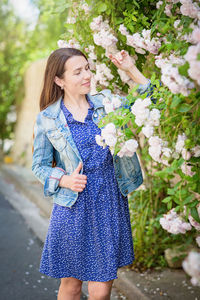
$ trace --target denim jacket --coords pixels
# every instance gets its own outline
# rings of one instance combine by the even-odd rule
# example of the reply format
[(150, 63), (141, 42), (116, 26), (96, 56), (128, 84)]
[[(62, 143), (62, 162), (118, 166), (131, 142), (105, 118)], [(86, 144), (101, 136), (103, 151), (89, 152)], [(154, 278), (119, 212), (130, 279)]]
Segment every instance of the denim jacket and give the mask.
[[(76, 202), (79, 193), (68, 188), (60, 187), (59, 182), (61, 178), (64, 174), (70, 175), (75, 170), (82, 159), (74, 142), (63, 112), (60, 106), (61, 97), (54, 103), (50, 105), (45, 109), (38, 113), (34, 127), (33, 157), (32, 162), (32, 170), (37, 179), (44, 185), (44, 196), (49, 197), (53, 196), (53, 202), (63, 206), (70, 207)], [(117, 181), (121, 192), (123, 196), (126, 196), (140, 186), (143, 182), (143, 178), (141, 169), (136, 152), (132, 157), (125, 156), (120, 158), (118, 155), (113, 156), (113, 162)], [(93, 95), (87, 94), (87, 95), (94, 105), (94, 109), (92, 117), (93, 121), (98, 125), (99, 120), (106, 114), (102, 101), (105, 96), (111, 95), (111, 91), (107, 89)], [(152, 85), (150, 79), (146, 85), (139, 85), (137, 91), (141, 94), (148, 92), (148, 96), (152, 91)], [(56, 161), (56, 167), (52, 167), (53, 156)], [(83, 167), (79, 173), (83, 174)]]

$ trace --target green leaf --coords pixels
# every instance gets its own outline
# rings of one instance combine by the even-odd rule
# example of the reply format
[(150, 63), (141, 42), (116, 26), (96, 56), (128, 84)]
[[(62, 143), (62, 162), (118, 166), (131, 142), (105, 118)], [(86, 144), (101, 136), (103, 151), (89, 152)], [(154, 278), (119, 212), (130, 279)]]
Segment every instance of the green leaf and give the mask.
[(129, 138), (133, 137), (133, 133), (131, 129), (130, 128), (126, 128), (125, 131), (126, 136)]
[(174, 209), (176, 213), (177, 212), (178, 212), (180, 208), (180, 205), (179, 205)]
[(167, 203), (167, 208), (169, 211), (172, 207), (172, 201), (171, 201)]
[(156, 76), (155, 72), (153, 72), (153, 73), (150, 80), (151, 80), (152, 83), (154, 83)]
[(167, 191), (168, 194), (172, 195), (176, 194), (175, 193), (174, 189), (172, 189), (168, 188)]
[(176, 204), (180, 204), (180, 200), (176, 198), (173, 199)]
[(186, 197), (183, 202), (183, 205), (187, 204), (191, 202), (192, 199), (193, 201), (194, 195), (189, 195), (191, 196)]
[(176, 95), (176, 96), (173, 97), (172, 102), (170, 106), (172, 108), (176, 107), (181, 101), (182, 103), (182, 99)]
[(190, 105), (185, 103), (186, 104), (182, 104), (177, 110), (180, 112), (186, 112), (190, 110), (191, 108), (191, 106)]
[(177, 162), (177, 167), (180, 167), (184, 161), (185, 160), (181, 157)]
[(199, 203), (198, 200), (195, 200), (193, 201), (186, 206), (189, 206), (191, 208), (197, 207), (195, 206)]
[(197, 209), (196, 207), (192, 207), (190, 210), (192, 216), (195, 220), (196, 221), (199, 223), (200, 223), (200, 220)]
[(107, 5), (104, 3), (99, 3), (101, 4), (97, 6), (99, 7), (97, 8), (99, 13), (105, 12), (107, 8)]
[(164, 203), (168, 203), (171, 199), (173, 197), (169, 196), (165, 198), (161, 201)]
[(178, 70), (180, 75), (188, 77), (188, 75), (189, 63), (187, 62), (183, 65), (178, 67)]

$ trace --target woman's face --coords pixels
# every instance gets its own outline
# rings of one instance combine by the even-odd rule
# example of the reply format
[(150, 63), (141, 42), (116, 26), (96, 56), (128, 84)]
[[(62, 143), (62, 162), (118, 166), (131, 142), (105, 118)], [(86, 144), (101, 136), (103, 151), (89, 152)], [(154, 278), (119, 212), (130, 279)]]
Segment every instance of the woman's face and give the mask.
[(62, 85), (66, 94), (87, 94), (90, 90), (90, 85), (92, 74), (92, 73), (89, 68), (89, 64), (87, 60), (82, 56), (73, 56), (67, 60), (65, 64), (65, 70), (63, 76), (61, 80), (61, 87)]

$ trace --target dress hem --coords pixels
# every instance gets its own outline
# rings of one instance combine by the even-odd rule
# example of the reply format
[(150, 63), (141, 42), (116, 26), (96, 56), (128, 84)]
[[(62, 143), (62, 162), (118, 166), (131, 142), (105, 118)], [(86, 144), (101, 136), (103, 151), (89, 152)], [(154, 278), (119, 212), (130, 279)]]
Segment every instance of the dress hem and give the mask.
[[(50, 275), (47, 273), (44, 272), (46, 271), (40, 271), (39, 269), (39, 272), (53, 278), (58, 278), (56, 279), (63, 278), (67, 278), (72, 277), (82, 281), (89, 281), (104, 282), (109, 281), (114, 279), (118, 279), (118, 276), (116, 275), (115, 274), (112, 278), (104, 280), (100, 279), (102, 280), (96, 279), (80, 279), (80, 277), (75, 275), (66, 276), (64, 275), (55, 277), (54, 275)], [(117, 269), (122, 267), (125, 266), (133, 264), (131, 263), (133, 262), (129, 263), (123, 263), (118, 266)], [(133, 260), (134, 260), (133, 258), (132, 262)]]

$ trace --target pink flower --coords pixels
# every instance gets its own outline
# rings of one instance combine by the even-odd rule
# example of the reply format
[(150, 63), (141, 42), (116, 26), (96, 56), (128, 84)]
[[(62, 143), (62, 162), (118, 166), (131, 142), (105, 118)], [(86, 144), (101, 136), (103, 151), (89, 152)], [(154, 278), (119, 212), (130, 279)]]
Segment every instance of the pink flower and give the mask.
[(192, 166), (188, 165), (185, 161), (183, 164), (182, 162), (181, 168), (182, 172), (186, 175), (191, 177), (195, 175), (195, 174), (196, 173), (191, 170)]
[(188, 73), (190, 77), (191, 77), (194, 81), (195, 79), (200, 86), (200, 61), (195, 61), (197, 62), (191, 62), (190, 64), (190, 68), (188, 69)]
[(196, 44), (198, 45), (191, 46), (189, 47), (187, 52), (184, 57), (190, 64), (191, 61), (195, 61), (197, 60), (197, 56), (199, 52), (200, 54), (200, 43)]
[(124, 34), (125, 36), (129, 34), (129, 33), (124, 25), (125, 24), (122, 24), (119, 26), (119, 30), (123, 36)]
[(199, 43), (200, 43), (200, 28), (195, 28), (192, 33), (192, 38), (194, 42)]

